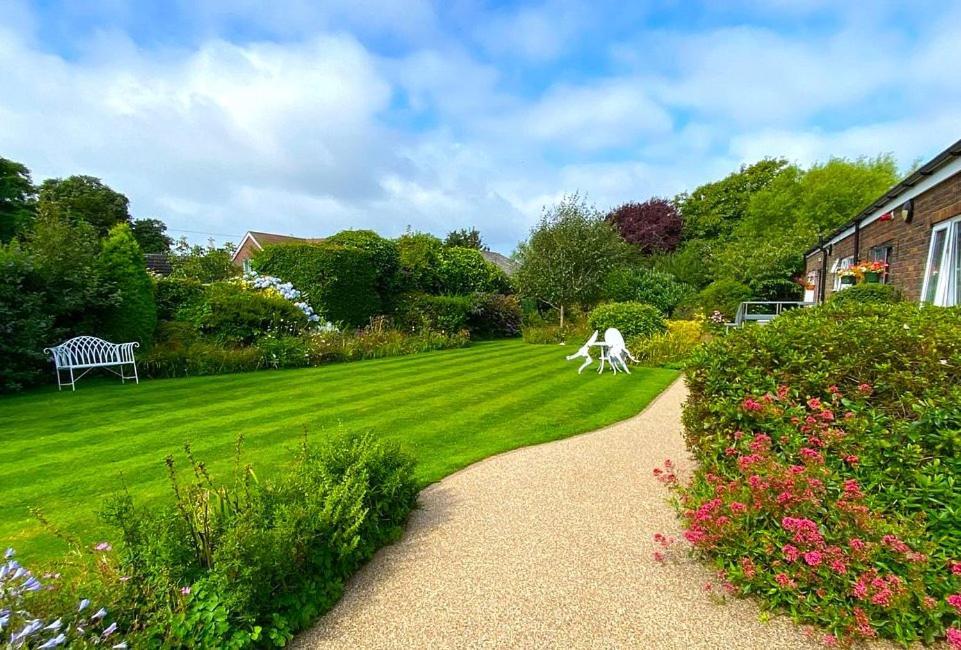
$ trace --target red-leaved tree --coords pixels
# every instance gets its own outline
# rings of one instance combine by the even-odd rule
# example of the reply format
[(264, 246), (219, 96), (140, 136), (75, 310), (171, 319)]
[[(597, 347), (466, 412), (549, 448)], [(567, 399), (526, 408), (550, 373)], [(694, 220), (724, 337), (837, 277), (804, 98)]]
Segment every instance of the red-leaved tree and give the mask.
[(625, 241), (638, 247), (642, 253), (670, 252), (680, 244), (682, 228), (681, 216), (672, 202), (665, 199), (654, 197), (642, 203), (633, 202), (625, 203), (608, 214), (608, 219), (615, 227)]

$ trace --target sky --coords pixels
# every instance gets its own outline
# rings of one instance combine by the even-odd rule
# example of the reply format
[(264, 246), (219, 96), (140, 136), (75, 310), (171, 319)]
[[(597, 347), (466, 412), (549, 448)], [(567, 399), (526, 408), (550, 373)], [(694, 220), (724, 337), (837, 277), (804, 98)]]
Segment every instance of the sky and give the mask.
[(805, 166), (833, 156), (856, 157), (892, 153), (903, 167), (936, 154), (961, 137), (961, 9), (959, 1), (729, 0), (483, 2), (411, 0), (156, 0), (0, 0), (0, 156), (25, 163), (36, 181), (75, 174), (95, 175), (130, 198), (133, 217), (163, 219), (174, 236), (237, 242), (248, 229), (318, 238), (346, 228), (371, 228), (393, 237), (409, 228), (442, 235), (453, 229), (476, 226), (493, 249), (510, 254), (547, 206), (576, 191), (605, 211), (626, 201), (672, 196), (766, 156), (782, 156)]

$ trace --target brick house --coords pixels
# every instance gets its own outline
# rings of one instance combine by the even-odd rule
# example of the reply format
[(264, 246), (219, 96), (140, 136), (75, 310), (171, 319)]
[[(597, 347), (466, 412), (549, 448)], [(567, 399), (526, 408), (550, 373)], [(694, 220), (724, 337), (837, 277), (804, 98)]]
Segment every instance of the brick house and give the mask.
[(900, 289), (907, 300), (928, 302), (944, 306), (961, 305), (961, 139), (892, 188), (849, 223), (805, 253), (806, 301), (821, 302), (842, 287), (838, 272), (861, 261), (884, 261), (889, 266), (881, 280)]
[(244, 271), (250, 271), (250, 259), (265, 246), (270, 245), (292, 243), (307, 243), (324, 241), (320, 238), (306, 238), (262, 232), (248, 231), (244, 236), (232, 257), (232, 263), (236, 266), (242, 267)]

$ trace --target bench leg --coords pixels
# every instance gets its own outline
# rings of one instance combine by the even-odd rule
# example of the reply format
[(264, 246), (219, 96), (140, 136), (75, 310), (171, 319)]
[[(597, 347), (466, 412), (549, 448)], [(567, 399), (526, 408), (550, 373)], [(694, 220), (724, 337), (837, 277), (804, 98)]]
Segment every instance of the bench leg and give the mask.
[(74, 376), (73, 369), (72, 365), (69, 370), (70, 370), (70, 376), (71, 380), (70, 384), (72, 388), (72, 391), (75, 391), (75, 381)]

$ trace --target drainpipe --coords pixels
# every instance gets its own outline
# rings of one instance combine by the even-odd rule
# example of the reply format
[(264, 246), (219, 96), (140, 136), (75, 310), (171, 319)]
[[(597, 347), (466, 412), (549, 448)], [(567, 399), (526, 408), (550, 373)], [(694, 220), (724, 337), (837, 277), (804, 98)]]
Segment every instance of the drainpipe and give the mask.
[(825, 290), (827, 279), (827, 262), (828, 254), (823, 242), (824, 242), (822, 237), (819, 243), (822, 257), (821, 271), (818, 286), (818, 292), (817, 303), (823, 303), (825, 299)]
[(855, 222), (854, 243), (854, 263), (857, 264), (860, 260), (859, 252), (860, 244), (860, 221)]

